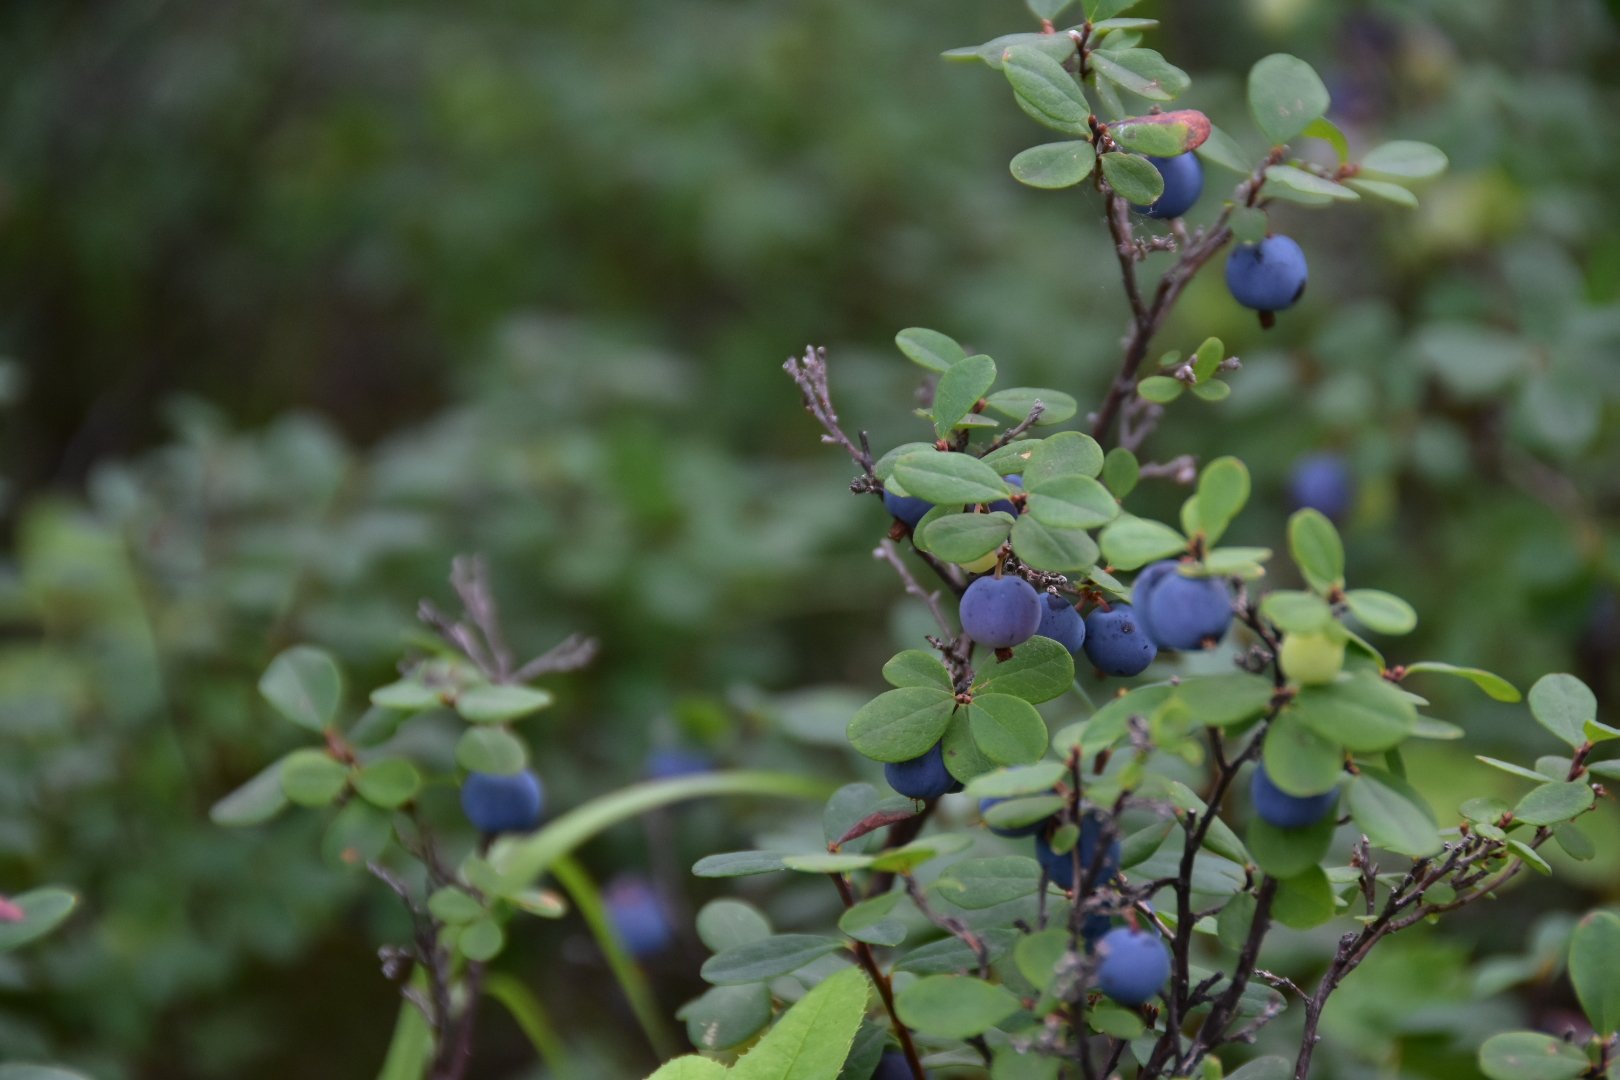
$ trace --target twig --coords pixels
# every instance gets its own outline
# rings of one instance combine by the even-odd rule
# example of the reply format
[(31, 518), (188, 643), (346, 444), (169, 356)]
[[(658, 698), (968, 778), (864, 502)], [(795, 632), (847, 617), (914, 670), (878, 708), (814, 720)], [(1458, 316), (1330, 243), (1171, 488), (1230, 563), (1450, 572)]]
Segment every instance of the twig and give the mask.
[(1140, 466), (1139, 475), (1143, 478), (1166, 478), (1183, 485), (1191, 485), (1197, 480), (1198, 458), (1189, 454), (1183, 454), (1163, 463), (1148, 463)]
[(912, 875), (903, 873), (901, 876), (908, 894), (919, 911), (935, 925), (961, 940), (972, 949), (978, 961), (980, 979), (988, 979), (990, 972), (990, 959), (986, 941), (959, 920), (936, 913), (932, 909)]
[(982, 457), (1010, 443), (1035, 425), (1045, 410), (1045, 406), (1040, 400), (1036, 398), (1028, 415), (1015, 426), (999, 436), (978, 456)]
[(575, 632), (555, 646), (526, 663), (512, 675), (513, 683), (524, 683), (544, 675), (576, 670), (589, 664), (599, 652), (600, 642), (596, 639)]
[(874, 460), (868, 451), (856, 446), (842, 430), (830, 399), (827, 377), (826, 352), (824, 348), (808, 346), (802, 359), (790, 357), (783, 366), (800, 390), (805, 408), (828, 432), (821, 437), (824, 443), (842, 445), (868, 476), (875, 479)]
[(885, 538), (873, 552), (874, 557), (888, 562), (895, 570), (901, 579), (907, 593), (920, 599), (924, 602), (932, 614), (943, 635), (953, 637), (955, 633), (939, 604), (939, 592), (929, 593), (922, 588), (901, 559), (893, 542)]
[[(891, 1025), (900, 1043), (914, 1080), (928, 1080), (907, 1026), (898, 1017), (890, 981), (878, 965), (868, 943), (856, 940), (854, 944), (854, 951), (858, 960), (877, 989), (891, 1021)], [(842, 873), (829, 873), (847, 910), (856, 903), (852, 889)]]

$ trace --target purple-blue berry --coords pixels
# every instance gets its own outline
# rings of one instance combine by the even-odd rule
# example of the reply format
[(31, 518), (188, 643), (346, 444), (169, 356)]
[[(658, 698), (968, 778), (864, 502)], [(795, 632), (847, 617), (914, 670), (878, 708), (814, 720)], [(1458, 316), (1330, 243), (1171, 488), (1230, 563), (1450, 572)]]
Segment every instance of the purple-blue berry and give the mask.
[(1339, 798), (1338, 788), (1322, 794), (1302, 797), (1291, 795), (1278, 788), (1261, 765), (1255, 770), (1251, 782), (1251, 800), (1259, 817), (1273, 827), (1287, 829), (1305, 828), (1316, 824), (1334, 810)]
[(886, 510), (895, 518), (900, 520), (913, 529), (928, 512), (934, 508), (934, 504), (918, 497), (900, 496), (885, 490), (883, 499)]
[(1242, 305), (1264, 313), (1288, 309), (1303, 295), (1308, 277), (1307, 263), (1303, 252), (1296, 242), (1285, 236), (1269, 236), (1256, 244), (1238, 244), (1230, 254), (1226, 264), (1225, 276), (1230, 293)]
[(632, 957), (640, 959), (657, 954), (669, 946), (673, 939), (673, 930), (669, 916), (662, 901), (650, 884), (638, 875), (625, 874), (617, 877), (605, 888), (603, 896), (606, 912), (621, 942)]
[[(1087, 813), (1082, 821), (1080, 837), (1077, 845), (1083, 872), (1096, 868), (1094, 883), (1101, 884), (1112, 879), (1118, 871), (1122, 852), (1122, 843), (1117, 838), (1111, 842), (1099, 865), (1098, 845), (1101, 832), (1101, 824), (1095, 814)], [(1075, 888), (1073, 851), (1062, 853), (1054, 852), (1044, 831), (1035, 836), (1035, 849), (1037, 861), (1046, 869), (1048, 878), (1062, 889), (1069, 890)]]
[(1179, 563), (1167, 559), (1148, 567), (1136, 580), (1133, 591), (1138, 624), (1160, 649), (1186, 650), (1201, 649), (1208, 640), (1218, 641), (1225, 636), (1233, 615), (1229, 594), (1220, 579), (1187, 577), (1178, 572)]
[(1341, 456), (1331, 453), (1318, 453), (1304, 456), (1293, 465), (1288, 482), (1288, 492), (1295, 507), (1315, 509), (1331, 519), (1341, 521), (1348, 515), (1355, 502), (1355, 485), (1349, 466)]
[(978, 644), (991, 648), (1008, 648), (1020, 644), (1035, 635), (1040, 624), (1043, 606), (1039, 595), (1029, 583), (1022, 578), (1010, 575), (1002, 577), (987, 576), (976, 579), (967, 589), (962, 598), (959, 609), (960, 620), (964, 631)]
[(902, 1052), (895, 1050), (884, 1050), (870, 1080), (912, 1080), (913, 1075), (908, 1061)]
[(1150, 207), (1132, 206), (1134, 210), (1156, 219), (1170, 219), (1182, 216), (1197, 202), (1203, 190), (1204, 178), (1200, 161), (1194, 153), (1189, 152), (1171, 157), (1146, 156), (1148, 160), (1160, 174), (1164, 183), (1162, 194)]
[(1082, 647), (1089, 661), (1106, 675), (1133, 676), (1146, 669), (1157, 655), (1157, 645), (1139, 625), (1135, 613), (1129, 604), (1115, 603), (1111, 610), (1095, 609), (1085, 618), (1086, 636)]
[(918, 800), (931, 800), (946, 794), (961, 790), (963, 785), (948, 772), (943, 759), (942, 743), (936, 743), (925, 754), (907, 761), (886, 763), (884, 767), (885, 778), (891, 788), (901, 795)]
[(713, 764), (708, 755), (698, 751), (680, 747), (662, 747), (650, 751), (644, 763), (644, 775), (649, 779), (668, 779), (712, 771)]
[(1140, 1005), (1152, 999), (1163, 986), (1170, 973), (1170, 955), (1157, 934), (1119, 926), (1107, 933), (1095, 947), (1102, 958), (1098, 971), (1098, 983), (1103, 992), (1118, 1004), (1129, 1006)]
[(1072, 605), (1062, 597), (1053, 593), (1043, 593), (1042, 598), (1042, 615), (1035, 634), (1057, 641), (1071, 654), (1078, 653), (1083, 646), (1086, 634), (1085, 623)]
[[(1015, 518), (1019, 517), (1019, 509), (1008, 499), (994, 500), (987, 508), (992, 512), (1000, 511), (1007, 513)], [(1022, 490), (1022, 480), (1020, 475), (1007, 475), (1002, 478), (1009, 486)]]
[(525, 770), (517, 774), (505, 775), (470, 772), (462, 783), (460, 797), (463, 810), (470, 822), (482, 832), (489, 834), (530, 831), (538, 824), (543, 810), (543, 786), (533, 771)]

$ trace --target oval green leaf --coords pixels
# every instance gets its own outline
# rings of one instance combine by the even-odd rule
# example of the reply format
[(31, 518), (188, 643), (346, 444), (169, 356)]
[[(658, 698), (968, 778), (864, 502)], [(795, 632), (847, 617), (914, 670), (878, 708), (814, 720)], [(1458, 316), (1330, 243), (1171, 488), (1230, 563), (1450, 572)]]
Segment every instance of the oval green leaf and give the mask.
[(856, 750), (871, 759), (886, 762), (899, 762), (913, 759), (928, 751), (941, 737), (956, 706), (955, 698), (947, 691), (927, 686), (916, 686), (887, 691), (858, 710), (848, 725), (847, 734)]
[(456, 762), (467, 771), (503, 775), (513, 775), (522, 771), (528, 762), (527, 748), (517, 736), (501, 727), (481, 726), (467, 729), (456, 743)]
[(1163, 177), (1146, 158), (1135, 155), (1116, 152), (1102, 154), (1101, 165), (1103, 175), (1115, 192), (1133, 204), (1147, 206), (1156, 201), (1163, 192)]
[(1090, 175), (1096, 160), (1095, 150), (1089, 141), (1074, 140), (1034, 146), (1021, 152), (1012, 159), (1009, 166), (1011, 174), (1022, 183), (1032, 187), (1050, 190), (1066, 188), (1079, 183)]
[(1329, 94), (1321, 79), (1308, 63), (1288, 54), (1278, 53), (1263, 58), (1251, 68), (1248, 81), (1248, 99), (1252, 115), (1260, 129), (1274, 146), (1287, 143), (1305, 131), (1310, 124), (1325, 114), (1330, 104)]

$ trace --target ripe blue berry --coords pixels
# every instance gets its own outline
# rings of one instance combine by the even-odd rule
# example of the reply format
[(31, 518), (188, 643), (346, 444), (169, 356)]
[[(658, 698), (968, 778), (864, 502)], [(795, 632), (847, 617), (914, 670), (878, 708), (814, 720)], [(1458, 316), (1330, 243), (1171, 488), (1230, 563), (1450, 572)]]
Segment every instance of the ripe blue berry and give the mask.
[(1086, 944), (1088, 953), (1093, 951), (1096, 943), (1113, 929), (1112, 919), (1108, 916), (1100, 913), (1091, 913), (1086, 916), (1082, 925), (1082, 936)]
[[(1009, 499), (995, 500), (987, 506), (991, 512), (1001, 511), (1009, 514), (1015, 518), (1019, 517), (1019, 510)], [(1022, 491), (1022, 480), (1020, 475), (1007, 475), (1002, 478), (1007, 484)]]
[(543, 807), (543, 786), (533, 771), (525, 770), (512, 776), (475, 772), (469, 773), (461, 787), (461, 803), (466, 817), (482, 832), (491, 834), (532, 830), (539, 821)]
[(1084, 652), (1092, 664), (1106, 675), (1133, 676), (1144, 670), (1156, 658), (1157, 646), (1140, 626), (1130, 605), (1116, 602), (1110, 611), (1096, 608), (1085, 619), (1086, 635), (1083, 646)]
[(894, 1050), (884, 1050), (870, 1080), (912, 1080), (912, 1074), (909, 1063), (902, 1052)]
[(1132, 206), (1139, 212), (1156, 219), (1169, 219), (1180, 217), (1196, 203), (1203, 190), (1204, 178), (1200, 162), (1194, 153), (1189, 152), (1168, 158), (1151, 156), (1146, 157), (1160, 174), (1164, 182), (1163, 193), (1150, 207)]
[(661, 747), (650, 751), (644, 763), (644, 775), (649, 779), (667, 779), (707, 772), (714, 768), (709, 756), (699, 751), (678, 747)]
[[(1297, 243), (1286, 236), (1269, 236), (1257, 244), (1238, 244), (1227, 260), (1225, 275), (1230, 294), (1242, 305), (1264, 313), (1284, 310), (1296, 303), (1305, 290), (1308, 274), (1305, 256)], [(1269, 325), (1263, 316), (1262, 325)]]
[(640, 959), (659, 953), (671, 944), (673, 937), (671, 922), (662, 901), (648, 882), (638, 875), (626, 874), (615, 878), (604, 890), (604, 906), (618, 936), (631, 956)]
[(885, 490), (883, 499), (886, 510), (894, 517), (902, 521), (909, 527), (914, 528), (917, 524), (935, 505), (921, 498), (908, 496), (900, 496)]
[(1254, 772), (1251, 783), (1251, 797), (1255, 810), (1262, 820), (1273, 827), (1288, 829), (1306, 828), (1317, 823), (1333, 811), (1338, 801), (1338, 788), (1322, 794), (1302, 797), (1290, 795), (1277, 787), (1261, 765)]
[(1355, 494), (1354, 481), (1347, 463), (1338, 454), (1318, 453), (1302, 457), (1294, 465), (1289, 475), (1288, 489), (1291, 500), (1297, 508), (1315, 509), (1331, 519), (1343, 521), (1354, 504)]
[(959, 612), (963, 630), (977, 643), (992, 648), (1007, 648), (1020, 644), (1035, 635), (1041, 621), (1042, 607), (1039, 595), (1029, 583), (1021, 578), (1010, 575), (998, 578), (990, 576), (978, 578), (967, 589), (961, 600)]
[(1072, 654), (1078, 653), (1084, 644), (1086, 633), (1085, 624), (1073, 606), (1058, 594), (1046, 593), (1041, 595), (1043, 602), (1041, 619), (1036, 631), (1037, 635), (1055, 640)]
[[(1121, 842), (1117, 839), (1112, 842), (1098, 866), (1098, 844), (1102, 826), (1094, 814), (1088, 813), (1083, 820), (1078, 845), (1081, 864), (1084, 871), (1097, 866), (1095, 883), (1100, 884), (1112, 879), (1118, 870), (1122, 852)], [(1036, 859), (1046, 869), (1049, 880), (1066, 890), (1075, 888), (1073, 852), (1057, 853), (1052, 849), (1046, 835), (1043, 831), (1035, 836)]]
[(931, 749), (921, 756), (904, 762), (886, 763), (884, 767), (885, 779), (897, 793), (913, 799), (930, 800), (946, 794), (961, 790), (963, 785), (948, 772), (943, 759), (942, 744), (937, 742)]
[(1096, 946), (1103, 959), (1098, 971), (1098, 984), (1105, 994), (1119, 1004), (1130, 1006), (1143, 1004), (1157, 994), (1168, 977), (1170, 969), (1169, 952), (1156, 934), (1120, 926), (1107, 933)]
[(1189, 650), (1202, 648), (1207, 639), (1218, 641), (1225, 635), (1232, 618), (1231, 599), (1219, 578), (1188, 578), (1177, 571), (1178, 562), (1167, 560), (1149, 566), (1137, 579), (1133, 589), (1138, 624), (1160, 649)]

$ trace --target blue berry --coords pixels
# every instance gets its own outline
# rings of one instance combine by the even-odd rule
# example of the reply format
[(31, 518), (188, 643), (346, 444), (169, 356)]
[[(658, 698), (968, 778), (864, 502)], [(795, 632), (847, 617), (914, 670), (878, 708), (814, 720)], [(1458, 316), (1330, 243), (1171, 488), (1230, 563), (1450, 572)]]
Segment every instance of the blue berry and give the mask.
[[(988, 504), (988, 509), (992, 512), (1001, 511), (1009, 514), (1015, 518), (1019, 517), (1019, 512), (1016, 506), (1008, 499), (1001, 499)], [(1022, 480), (1020, 475), (1007, 475), (1002, 478), (1007, 484), (1022, 491)]]
[[(1094, 884), (1101, 884), (1113, 878), (1118, 870), (1122, 852), (1121, 842), (1117, 839), (1113, 840), (1099, 867), (1097, 849), (1102, 826), (1094, 813), (1087, 813), (1083, 819), (1078, 846), (1082, 868), (1098, 867)], [(1075, 888), (1073, 852), (1059, 854), (1053, 851), (1044, 832), (1035, 835), (1036, 860), (1046, 869), (1049, 879), (1063, 889), (1068, 890)]]
[(961, 790), (963, 785), (948, 772), (943, 759), (942, 744), (937, 742), (929, 751), (919, 757), (903, 762), (884, 764), (885, 778), (893, 790), (902, 795), (916, 800), (931, 800), (946, 794)]
[(490, 834), (531, 830), (539, 823), (543, 807), (543, 787), (533, 771), (527, 770), (511, 776), (476, 772), (469, 773), (461, 787), (461, 802), (465, 815), (481, 832)]
[(712, 771), (713, 765), (708, 755), (698, 751), (679, 747), (655, 748), (648, 754), (644, 764), (644, 775), (650, 779), (667, 779)]
[(1225, 275), (1230, 294), (1242, 305), (1263, 312), (1282, 311), (1296, 303), (1305, 290), (1308, 274), (1305, 256), (1297, 243), (1287, 236), (1269, 236), (1257, 244), (1238, 244), (1227, 260)]
[(1196, 203), (1203, 190), (1204, 178), (1200, 162), (1195, 154), (1190, 152), (1168, 158), (1151, 156), (1146, 158), (1162, 176), (1164, 182), (1163, 193), (1150, 207), (1132, 206), (1139, 212), (1156, 219), (1169, 219), (1180, 217)]
[(1043, 610), (1036, 634), (1056, 641), (1072, 654), (1078, 653), (1082, 648), (1086, 634), (1085, 624), (1073, 606), (1061, 596), (1046, 592), (1043, 596)]
[(990, 648), (1007, 648), (1020, 644), (1035, 635), (1041, 621), (1042, 607), (1039, 595), (1031, 585), (1022, 578), (1010, 575), (1003, 577), (986, 576), (977, 579), (969, 586), (961, 600), (959, 614), (963, 630), (976, 642)]
[(1084, 652), (1092, 664), (1106, 675), (1133, 676), (1146, 669), (1156, 656), (1158, 647), (1140, 626), (1130, 605), (1116, 602), (1110, 611), (1096, 608), (1085, 619), (1086, 635), (1083, 646)]
[(1231, 602), (1225, 586), (1217, 578), (1189, 578), (1177, 572), (1178, 562), (1167, 560), (1149, 566), (1137, 579), (1133, 589), (1138, 624), (1160, 649), (1189, 650), (1201, 648), (1206, 639), (1220, 640), (1225, 635), (1232, 618)]
[(912, 1080), (913, 1075), (908, 1061), (902, 1052), (894, 1050), (884, 1050), (870, 1080)]
[(1082, 924), (1082, 937), (1086, 944), (1088, 953), (1092, 951), (1098, 941), (1109, 933), (1114, 928), (1111, 918), (1107, 915), (1099, 913), (1091, 913), (1086, 916)]
[(934, 504), (920, 498), (908, 496), (902, 497), (885, 490), (883, 499), (886, 510), (894, 517), (902, 521), (909, 527), (914, 528), (929, 511), (934, 508)]
[(1103, 959), (1098, 971), (1099, 986), (1106, 995), (1121, 1005), (1134, 1006), (1147, 1002), (1159, 992), (1170, 972), (1170, 954), (1156, 934), (1119, 926), (1106, 934), (1096, 946)]
[(621, 942), (632, 957), (640, 959), (659, 953), (672, 944), (673, 930), (663, 903), (649, 883), (637, 875), (625, 874), (612, 880), (604, 891), (604, 906)]
[(1334, 520), (1343, 520), (1353, 506), (1355, 497), (1354, 481), (1347, 463), (1338, 454), (1318, 453), (1302, 457), (1294, 465), (1289, 476), (1288, 489), (1291, 500), (1297, 508), (1312, 508)]
[(1305, 828), (1317, 823), (1334, 810), (1339, 794), (1337, 787), (1323, 794), (1302, 797), (1290, 795), (1277, 787), (1261, 765), (1254, 772), (1251, 783), (1251, 799), (1257, 813), (1263, 821), (1276, 828), (1291, 829)]

